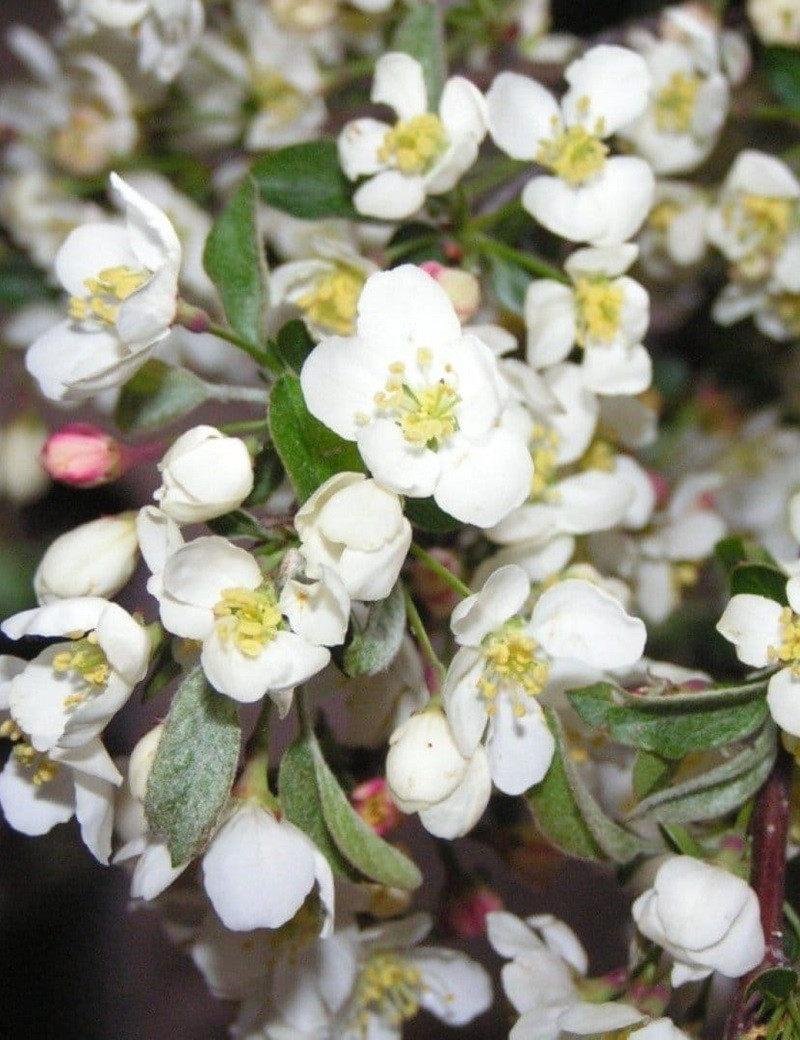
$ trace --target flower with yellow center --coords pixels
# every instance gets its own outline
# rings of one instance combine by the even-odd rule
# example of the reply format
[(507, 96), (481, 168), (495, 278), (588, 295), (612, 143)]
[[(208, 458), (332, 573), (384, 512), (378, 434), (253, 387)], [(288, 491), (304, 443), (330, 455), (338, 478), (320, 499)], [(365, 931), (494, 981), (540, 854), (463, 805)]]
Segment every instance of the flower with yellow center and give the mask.
[(345, 126), (338, 140), (339, 159), (344, 173), (351, 181), (368, 178), (356, 188), (352, 201), (360, 213), (382, 219), (398, 220), (410, 217), (422, 207), (428, 195), (438, 195), (451, 190), (477, 157), (480, 144), (486, 132), (485, 102), (482, 95), (470, 81), (457, 75), (446, 82), (437, 112), (430, 111), (421, 64), (405, 53), (391, 52), (380, 57), (376, 63), (371, 100), (393, 109), (398, 119), (392, 124), (373, 118), (356, 119)]
[(433, 497), (439, 506), (456, 518), (485, 527), (504, 516), (527, 497), (533, 470), (523, 434), (500, 423), (510, 394), (491, 350), (475, 337), (463, 332), (454, 308), (442, 287), (422, 269), (407, 265), (370, 276), (359, 299), (355, 336), (324, 338), (307, 359), (301, 372), (301, 387), (310, 412), (345, 439), (355, 441), (363, 459), (377, 481), (395, 493), (413, 497)]
[(652, 199), (655, 180), (647, 162), (635, 156), (611, 156), (607, 139), (641, 114), (647, 103), (650, 78), (643, 58), (624, 47), (600, 45), (569, 65), (564, 75), (570, 87), (560, 104), (537, 82), (517, 73), (503, 72), (496, 77), (487, 95), (490, 134), (497, 145), (512, 158), (533, 161), (551, 172), (552, 176), (535, 176), (522, 191), (522, 205), (547, 229), (569, 240), (600, 245), (615, 245), (633, 236), (645, 218)]

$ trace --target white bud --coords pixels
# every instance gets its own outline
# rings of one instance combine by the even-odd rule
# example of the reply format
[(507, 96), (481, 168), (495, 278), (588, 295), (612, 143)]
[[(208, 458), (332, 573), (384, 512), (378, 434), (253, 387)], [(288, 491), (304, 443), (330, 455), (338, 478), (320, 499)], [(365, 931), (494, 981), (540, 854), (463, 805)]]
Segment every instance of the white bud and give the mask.
[(47, 549), (34, 576), (34, 587), (39, 603), (44, 604), (62, 599), (86, 596), (113, 597), (130, 579), (138, 559), (138, 544), (134, 512), (126, 512), (114, 516), (102, 517), (79, 526), (58, 537)]
[(470, 761), (458, 751), (448, 720), (439, 708), (431, 708), (413, 715), (392, 734), (386, 762), (386, 777), (394, 800), (404, 813), (427, 809), (442, 801), (454, 792), (466, 775)]
[(47, 490), (51, 480), (40, 462), (40, 454), (47, 439), (47, 430), (36, 417), (25, 416), (15, 420), (0, 430), (0, 493), (16, 505), (24, 505), (37, 499)]
[(149, 731), (138, 741), (131, 754), (128, 766), (128, 786), (133, 797), (143, 803), (146, 797), (147, 784), (152, 767), (164, 729), (164, 725), (162, 722)]
[(164, 456), (159, 466), (163, 484), (153, 495), (165, 514), (179, 524), (202, 522), (222, 515), (239, 506), (246, 499), (253, 487), (253, 466), (247, 447), (241, 439), (226, 436), (212, 426), (196, 426), (180, 436)]

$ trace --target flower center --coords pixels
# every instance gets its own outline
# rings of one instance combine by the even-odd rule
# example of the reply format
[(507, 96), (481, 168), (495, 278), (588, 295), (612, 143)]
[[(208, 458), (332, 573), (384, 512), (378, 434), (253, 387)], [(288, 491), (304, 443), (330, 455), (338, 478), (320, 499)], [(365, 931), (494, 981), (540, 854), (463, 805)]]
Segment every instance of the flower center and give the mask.
[(617, 454), (615, 446), (608, 441), (601, 438), (595, 438), (581, 459), (579, 465), (582, 470), (591, 470), (609, 472), (613, 471), (616, 462)]
[(88, 697), (97, 693), (106, 686), (110, 673), (110, 667), (106, 655), (98, 643), (96, 633), (90, 632), (86, 637), (75, 641), (70, 647), (59, 652), (53, 657), (52, 666), (54, 671), (65, 675), (71, 672), (81, 685), (64, 698), (64, 707), (69, 708), (76, 707), (85, 702)]
[(701, 81), (697, 75), (687, 75), (683, 72), (677, 70), (656, 95), (654, 102), (654, 117), (657, 129), (664, 133), (685, 133), (690, 129), (697, 96)]
[(777, 316), (781, 322), (792, 334), (800, 336), (800, 293), (783, 292), (770, 296), (770, 302), (774, 309)]
[(514, 713), (520, 717), (525, 714), (525, 705), (513, 696), (520, 691), (527, 696), (536, 696), (542, 692), (547, 681), (549, 670), (548, 664), (537, 656), (538, 644), (521, 630), (520, 622), (511, 621), (500, 629), (490, 634), (483, 642), (484, 669), (476, 685), (488, 703), (487, 708), (488, 715), (494, 712), (494, 701), (502, 687), (512, 694)]
[(68, 122), (55, 133), (53, 141), (53, 152), (56, 162), (68, 171), (78, 174), (86, 175), (99, 172), (105, 168), (110, 158), (110, 137), (108, 116), (98, 108), (89, 104), (83, 104), (72, 110)]
[(83, 281), (90, 295), (84, 297), (70, 297), (68, 313), (74, 321), (97, 321), (106, 325), (113, 325), (116, 321), (120, 303), (128, 298), (148, 280), (149, 273), (145, 271), (136, 271), (124, 265), (101, 270), (95, 278), (88, 278)]
[(213, 612), (217, 620), (217, 629), (223, 642), (232, 639), (237, 649), (247, 657), (257, 658), (265, 645), (275, 637), (282, 619), (274, 588), (270, 582), (266, 582), (255, 590), (239, 587), (232, 587), (222, 591), (222, 597), (214, 607)]
[(371, 1031), (369, 1021), (372, 1016), (378, 1017), (391, 1026), (396, 1027), (416, 1015), (419, 1010), (422, 979), (419, 969), (396, 954), (380, 953), (369, 958), (363, 967), (355, 993), (356, 1010), (352, 1022), (359, 1029), (364, 1037)]
[(577, 314), (577, 343), (584, 347), (589, 339), (607, 343), (611, 342), (619, 332), (624, 295), (624, 290), (607, 279), (577, 278), (574, 289)]
[(655, 205), (650, 212), (647, 219), (647, 224), (653, 231), (664, 234), (668, 231), (672, 222), (681, 210), (680, 206), (673, 200), (663, 200)]
[(749, 244), (749, 256), (739, 260), (737, 265), (747, 277), (750, 259), (756, 265), (751, 277), (763, 277), (764, 273), (757, 262), (759, 254), (764, 254), (768, 259), (777, 256), (782, 249), (793, 223), (794, 207), (792, 201), (788, 199), (752, 194), (746, 194), (735, 200), (728, 202), (723, 211), (724, 222), (741, 243)]
[(529, 447), (534, 466), (530, 497), (532, 499), (552, 498), (548, 491), (555, 478), (558, 467), (558, 448), (560, 439), (557, 430), (538, 422), (533, 425)]
[(320, 276), (316, 281), (312, 290), (297, 300), (297, 305), (304, 310), (309, 320), (338, 335), (347, 335), (353, 333), (357, 305), (365, 280), (364, 274), (356, 268), (347, 266), (338, 266), (333, 270)]
[(800, 617), (788, 606), (783, 608), (780, 618), (781, 642), (778, 647), (770, 647), (768, 651), (770, 659), (778, 662), (789, 667), (794, 677), (800, 677)]
[(408, 120), (400, 120), (385, 134), (383, 142), (378, 151), (378, 157), (380, 161), (395, 167), (403, 174), (410, 175), (422, 174), (429, 170), (446, 147), (447, 142), (444, 128), (438, 116), (433, 113), (426, 113)]
[[(571, 185), (576, 186), (581, 185), (603, 169), (609, 148), (597, 135), (593, 134), (582, 125), (576, 124), (563, 130), (552, 138), (542, 140), (535, 157), (538, 163), (548, 168)], [(554, 131), (558, 125), (555, 119)]]
[(277, 126), (286, 126), (296, 121), (309, 106), (310, 99), (295, 87), (277, 71), (271, 70), (254, 70), (251, 77), (254, 97), (261, 111), (267, 111)]
[(53, 780), (57, 775), (60, 768), (59, 764), (52, 761), (46, 754), (36, 751), (26, 739), (23, 732), (12, 719), (7, 719), (0, 726), (0, 736), (11, 740), (14, 744), (12, 754), (19, 764), (26, 768), (33, 770), (33, 782), (35, 786), (40, 786)]
[[(405, 365), (401, 362), (396, 362), (389, 366), (390, 374), (384, 389), (375, 394), (374, 400), (377, 410), (390, 413), (400, 427), (404, 437), (410, 444), (436, 451), (443, 441), (460, 429), (455, 411), (461, 399), (456, 390), (443, 379), (430, 381), (414, 388), (404, 379)], [(421, 347), (416, 358), (424, 375), (433, 359), (430, 350)]]

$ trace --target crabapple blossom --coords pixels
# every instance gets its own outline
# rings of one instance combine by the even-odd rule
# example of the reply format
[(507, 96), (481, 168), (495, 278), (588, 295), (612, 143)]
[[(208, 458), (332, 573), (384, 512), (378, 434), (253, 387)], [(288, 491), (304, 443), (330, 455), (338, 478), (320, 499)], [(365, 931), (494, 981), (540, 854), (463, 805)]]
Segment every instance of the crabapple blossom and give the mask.
[(411, 497), (433, 497), (439, 506), (455, 518), (485, 527), (499, 520), (526, 498), (533, 467), (523, 439), (501, 425), (509, 392), (490, 350), (476, 337), (463, 333), (457, 316), (445, 292), (429, 275), (414, 266), (407, 265), (370, 276), (359, 299), (356, 336), (324, 338), (306, 359), (301, 372), (301, 387), (310, 412), (346, 440), (354, 441), (375, 479), (387, 489)]
[(687, 856), (672, 856), (660, 866), (651, 887), (637, 898), (632, 909), (634, 919), (641, 933), (664, 948), (676, 960), (672, 970), (672, 982), (674, 986), (704, 978), (716, 971), (730, 978), (740, 977), (757, 966), (764, 956), (765, 944), (757, 895), (745, 881), (721, 868)]
[(788, 47), (797, 47), (800, 43), (800, 11), (792, 0), (747, 0), (746, 13), (758, 37), (764, 44)]
[(77, 487), (91, 488), (116, 480), (125, 468), (125, 448), (118, 440), (100, 428), (88, 423), (70, 423), (49, 436), (41, 451), (41, 464), (53, 479)]
[(39, 604), (79, 596), (112, 597), (125, 586), (131, 577), (138, 561), (139, 553), (135, 512), (127, 512), (112, 516), (101, 517), (72, 529), (55, 539), (45, 552), (32, 579)]
[(353, 194), (353, 204), (361, 214), (387, 220), (400, 220), (411, 216), (423, 206), (427, 195), (439, 195), (451, 190), (463, 174), (475, 161), (487, 128), (484, 97), (470, 81), (460, 76), (450, 78), (445, 85), (437, 112), (430, 111), (422, 67), (417, 60), (402, 52), (389, 52), (381, 56), (376, 63), (371, 97), (372, 102), (385, 104), (394, 110), (399, 120), (393, 124), (365, 117), (347, 123), (339, 135), (338, 144), (340, 162), (345, 175), (353, 181), (366, 177)]
[(564, 75), (570, 88), (560, 103), (537, 82), (516, 72), (502, 71), (494, 80), (487, 95), (490, 134), (496, 145), (514, 159), (534, 161), (553, 173), (532, 178), (522, 192), (522, 206), (549, 230), (569, 240), (600, 246), (618, 245), (636, 233), (649, 211), (655, 183), (652, 169), (644, 159), (634, 156), (610, 156), (605, 139), (635, 120), (646, 108), (651, 78), (642, 56), (619, 46), (597, 45), (567, 67)]
[(0, 428), (0, 498), (4, 497), (19, 506), (23, 506), (41, 497), (46, 491), (50, 483), (48, 474), (41, 461), (41, 453), (47, 438), (47, 433), (43, 424), (36, 416), (22, 415)]
[(56, 275), (70, 295), (69, 318), (40, 335), (26, 353), (26, 365), (45, 395), (57, 401), (86, 399), (103, 390), (121, 385), (143, 365), (155, 344), (167, 335), (176, 315), (181, 246), (172, 225), (159, 209), (128, 186), (121, 176), (111, 173), (111, 185), (126, 210), (126, 227), (109, 223), (88, 224), (75, 229), (60, 248), (55, 261)]

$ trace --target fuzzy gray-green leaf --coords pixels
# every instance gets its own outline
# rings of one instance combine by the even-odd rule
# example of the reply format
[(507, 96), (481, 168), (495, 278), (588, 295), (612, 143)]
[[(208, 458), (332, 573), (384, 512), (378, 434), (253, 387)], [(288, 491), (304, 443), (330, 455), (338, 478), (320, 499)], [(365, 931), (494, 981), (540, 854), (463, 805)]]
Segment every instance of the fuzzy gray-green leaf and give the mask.
[(356, 634), (344, 652), (343, 660), (345, 673), (352, 677), (364, 675), (373, 676), (386, 669), (399, 651), (405, 630), (406, 615), (405, 604), (401, 584), (397, 582), (387, 598), (371, 605), (366, 625), (362, 631)]

